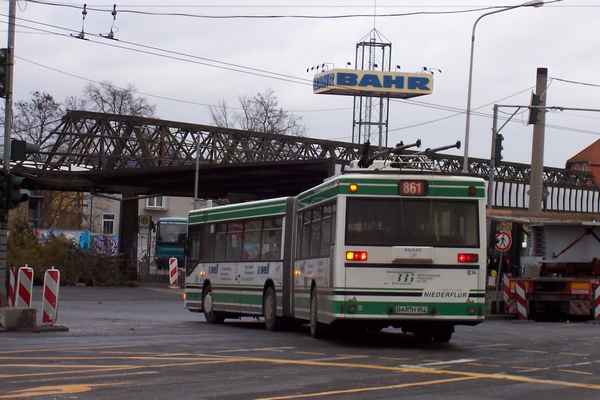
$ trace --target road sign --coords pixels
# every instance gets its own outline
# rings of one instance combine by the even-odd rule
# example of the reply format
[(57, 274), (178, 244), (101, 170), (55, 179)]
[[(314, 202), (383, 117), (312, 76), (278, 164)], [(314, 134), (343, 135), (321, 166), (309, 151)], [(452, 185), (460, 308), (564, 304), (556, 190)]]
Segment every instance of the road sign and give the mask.
[(512, 245), (512, 237), (510, 232), (502, 231), (496, 233), (496, 240), (495, 249), (500, 252), (508, 252), (510, 249)]

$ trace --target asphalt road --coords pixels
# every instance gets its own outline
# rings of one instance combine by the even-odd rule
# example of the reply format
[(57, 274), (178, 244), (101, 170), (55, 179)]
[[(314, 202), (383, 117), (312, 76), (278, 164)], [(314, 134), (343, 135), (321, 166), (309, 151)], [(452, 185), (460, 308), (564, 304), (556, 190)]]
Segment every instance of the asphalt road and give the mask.
[(328, 399), (528, 399), (600, 399), (600, 326), (588, 323), (544, 323), (509, 321), (489, 321), (477, 327), (459, 327), (451, 343), (444, 345), (422, 345), (410, 336), (394, 331), (348, 339), (315, 340), (309, 337), (306, 328), (288, 332), (266, 332), (260, 322), (250, 320), (227, 322), (223, 325), (208, 325), (200, 315), (185, 311), (177, 293), (161, 288), (67, 288), (61, 288), (62, 300), (60, 322), (71, 329), (66, 333), (0, 333), (0, 400), (33, 398), (56, 399)]

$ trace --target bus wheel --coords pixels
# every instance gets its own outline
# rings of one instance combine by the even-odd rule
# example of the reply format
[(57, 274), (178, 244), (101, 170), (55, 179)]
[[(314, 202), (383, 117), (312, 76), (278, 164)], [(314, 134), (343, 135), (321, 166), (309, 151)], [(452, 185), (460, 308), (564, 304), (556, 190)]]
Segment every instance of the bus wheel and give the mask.
[(445, 327), (436, 329), (432, 334), (433, 338), (433, 341), (437, 343), (448, 343), (451, 339), (454, 329), (452, 326), (448, 326), (450, 327)]
[(205, 285), (203, 292), (202, 301), (204, 314), (206, 321), (210, 323), (222, 323), (224, 320), (224, 314), (215, 311), (214, 308), (212, 290), (210, 285)]
[(310, 335), (314, 338), (319, 338), (323, 336), (324, 332), (324, 328), (322, 324), (318, 322), (318, 304), (317, 289), (313, 288), (311, 292), (310, 303), (310, 319), (309, 323), (310, 331)]
[(278, 329), (278, 321), (276, 313), (276, 297), (275, 290), (270, 285), (266, 290), (264, 295), (263, 302), (263, 312), (265, 323), (266, 329), (270, 331), (274, 331)]

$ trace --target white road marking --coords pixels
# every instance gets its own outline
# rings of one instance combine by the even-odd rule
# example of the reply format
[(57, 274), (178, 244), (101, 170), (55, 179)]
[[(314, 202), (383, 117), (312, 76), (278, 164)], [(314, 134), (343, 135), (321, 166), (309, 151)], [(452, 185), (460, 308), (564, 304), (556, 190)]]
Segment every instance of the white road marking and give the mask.
[(410, 365), (403, 365), (402, 367), (410, 368), (413, 367), (427, 367), (444, 366), (449, 365), (462, 364), (469, 363), (477, 361), (477, 359), (455, 359), (457, 360), (440, 361), (421, 364), (409, 366)]
[(501, 347), (509, 346), (509, 344), (501, 343), (497, 343), (499, 344), (494, 344), (484, 345), (474, 346), (474, 348), (492, 349), (494, 348)]
[(546, 351), (536, 350), (522, 349), (518, 349), (518, 351), (526, 353), (544, 354), (548, 354), (548, 352)]
[(214, 353), (226, 353), (245, 352), (249, 352), (270, 351), (281, 351), (294, 349), (296, 347), (288, 346), (286, 347), (271, 347), (243, 349), (230, 349), (217, 351)]

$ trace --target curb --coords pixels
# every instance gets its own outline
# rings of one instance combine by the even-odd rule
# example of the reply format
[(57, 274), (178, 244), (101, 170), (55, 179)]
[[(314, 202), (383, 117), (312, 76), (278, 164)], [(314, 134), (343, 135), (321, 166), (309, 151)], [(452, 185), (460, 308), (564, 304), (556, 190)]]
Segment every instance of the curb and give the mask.
[(69, 328), (65, 326), (57, 325), (53, 326), (36, 326), (31, 332), (37, 333), (50, 332), (68, 332)]
[(490, 314), (485, 316), (486, 320), (515, 320), (516, 318), (514, 315), (510, 314)]

